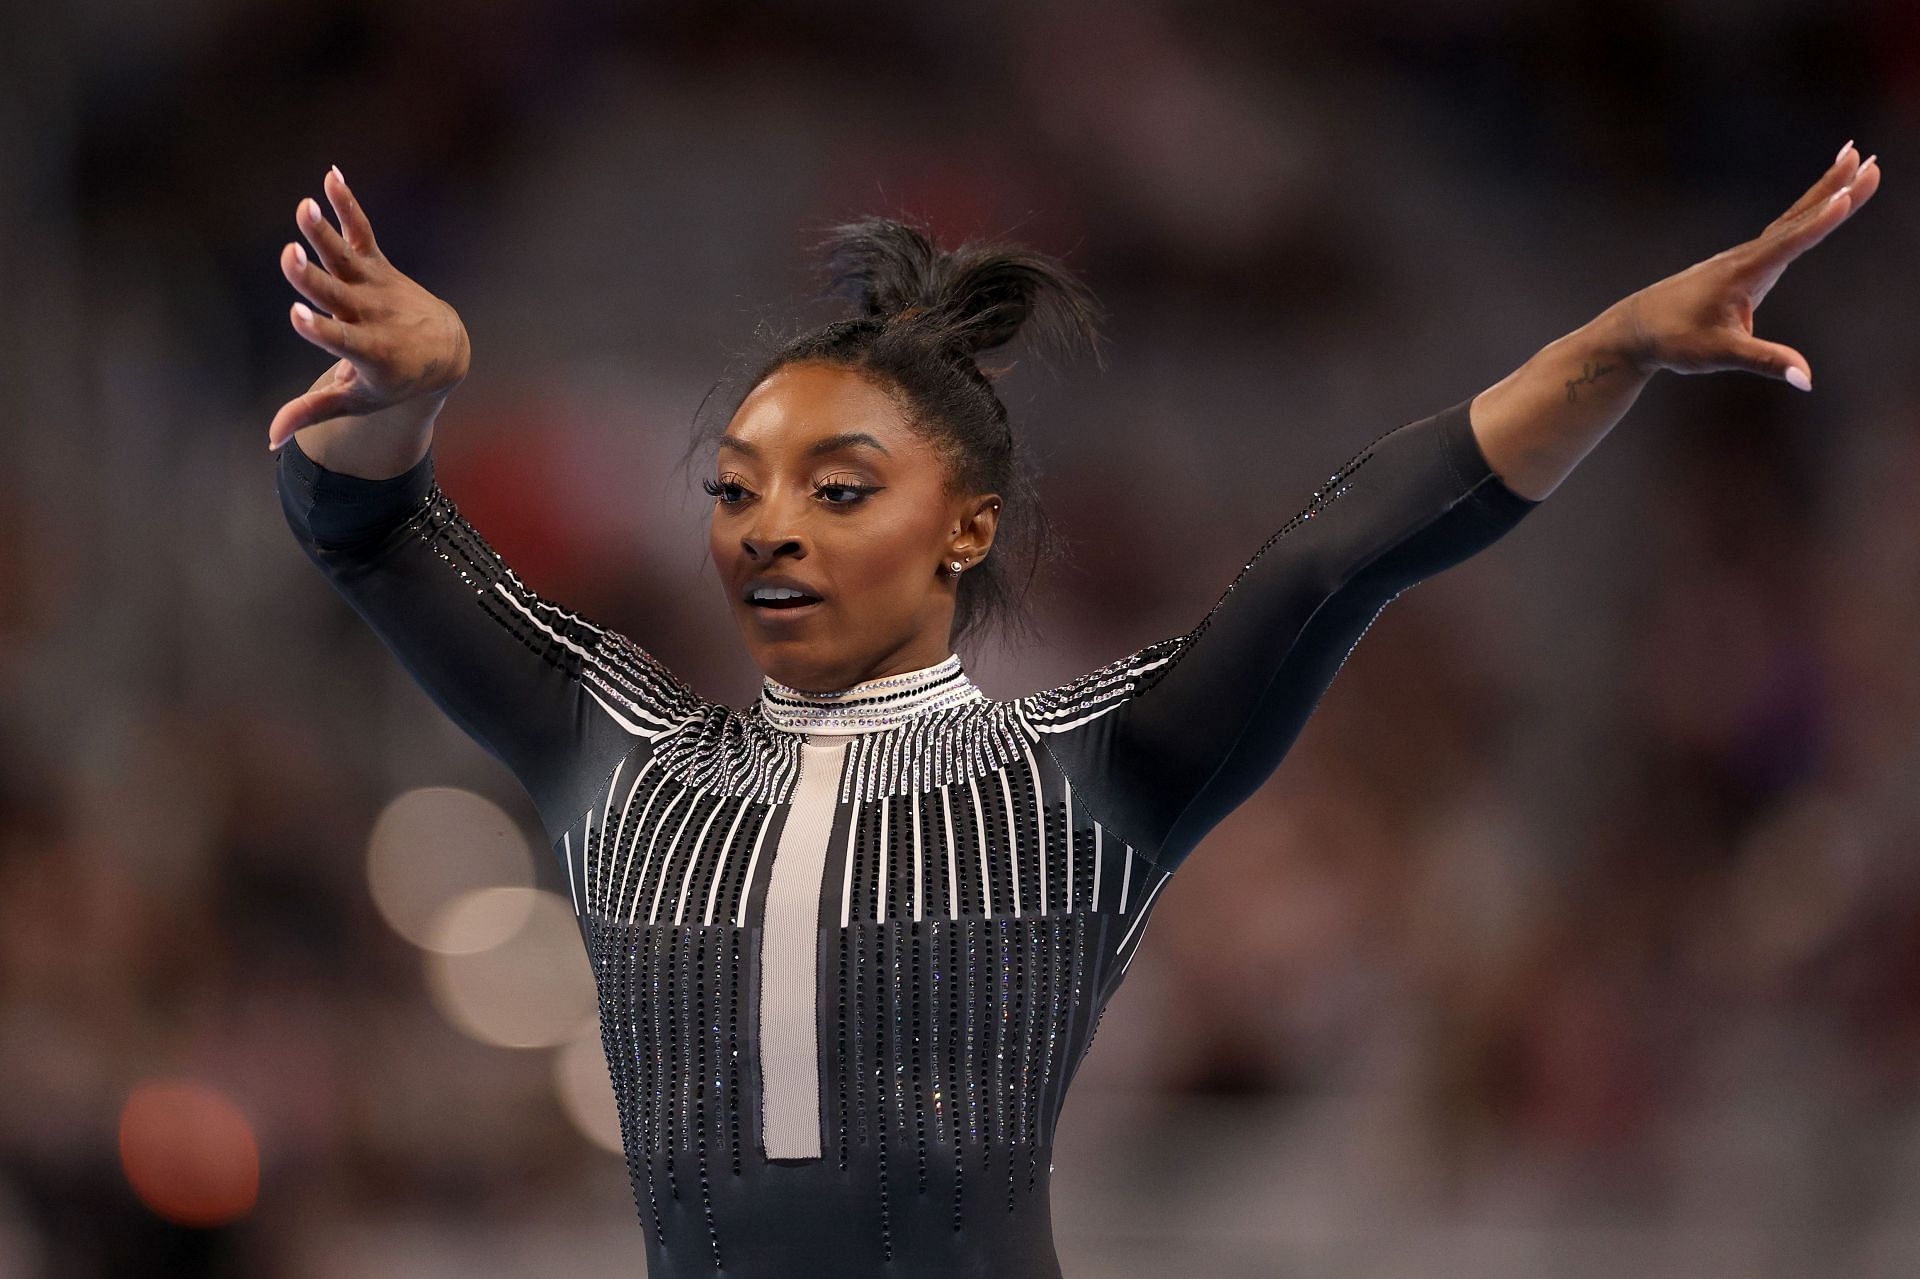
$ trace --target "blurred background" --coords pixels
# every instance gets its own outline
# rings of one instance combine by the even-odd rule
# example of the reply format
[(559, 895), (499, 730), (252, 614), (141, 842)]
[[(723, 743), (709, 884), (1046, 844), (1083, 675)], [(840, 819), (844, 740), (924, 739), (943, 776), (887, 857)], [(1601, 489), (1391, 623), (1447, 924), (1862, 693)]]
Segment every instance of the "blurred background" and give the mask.
[(0, 1029), (0, 1276), (637, 1276), (644, 1267), (580, 950), (532, 807), (506, 772), (445, 720), (298, 551), (276, 504), (265, 424), (332, 361), (293, 332), (278, 254), (330, 162), (344, 169), (392, 261), (462, 311), (476, 355), (436, 432), (441, 483), (531, 587), (639, 640), (710, 698), (745, 706), (759, 688), (705, 557), (703, 470), (676, 471), (699, 400), (756, 325), (806, 311), (819, 226), (870, 211), (923, 216), (946, 238), (1007, 234), (1067, 258), (1111, 307), (1109, 367), (1018, 365), (1001, 386), (1073, 552), (1035, 591), (1043, 644), (962, 651), (989, 696), (1020, 696), (1192, 627), (1259, 544), (1365, 441), (1473, 395), (1625, 294), (1761, 231), (1854, 139), (1888, 170), (1879, 200), (1788, 270), (1756, 324), (1811, 360), (1814, 394), (1748, 375), (1658, 376), (1620, 427), (1504, 542), (1400, 598), (1370, 630), (1273, 781), (1211, 836), (1170, 888), (1067, 1104), (1054, 1160), (1058, 1248), (1068, 1276), (1909, 1276), (1920, 1272), (1920, 461), (1913, 165), (1920, 167), (1920, 10), (1906, 0), (1708, 0), (892, 3), (71, 1), (0, 9)]

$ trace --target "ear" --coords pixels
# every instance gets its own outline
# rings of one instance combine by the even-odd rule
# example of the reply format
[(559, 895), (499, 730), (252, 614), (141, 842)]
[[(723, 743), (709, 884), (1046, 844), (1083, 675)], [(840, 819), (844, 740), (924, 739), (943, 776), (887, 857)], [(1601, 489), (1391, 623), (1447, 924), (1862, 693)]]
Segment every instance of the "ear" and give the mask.
[(1003, 500), (997, 492), (972, 496), (961, 505), (953, 525), (951, 549), (957, 556), (977, 562), (987, 555), (996, 534)]

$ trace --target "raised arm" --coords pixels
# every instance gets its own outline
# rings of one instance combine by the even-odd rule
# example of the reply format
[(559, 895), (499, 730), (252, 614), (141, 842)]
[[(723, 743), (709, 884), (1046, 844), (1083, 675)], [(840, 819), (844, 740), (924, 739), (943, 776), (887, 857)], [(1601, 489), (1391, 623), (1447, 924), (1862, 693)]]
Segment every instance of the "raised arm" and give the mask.
[(518, 578), (434, 482), (432, 451), (403, 475), (374, 481), (326, 470), (305, 455), (297, 438), (280, 452), (276, 485), (287, 521), (302, 548), (441, 710), (512, 772), (532, 798), (550, 832), (565, 830), (592, 802), (616, 762), (697, 704), (698, 699), (649, 654), (630, 641), (540, 597)]
[(1466, 401), (1381, 435), (1343, 466), (1296, 516), (1262, 545), (1198, 626), (1026, 701), (1027, 717), (1093, 813), (1169, 870), (1273, 773), (1352, 649), (1385, 606), (1409, 587), (1469, 557), (1504, 535), (1542, 501), (1625, 413), (1654, 371), (1746, 370), (1809, 386), (1804, 356), (1752, 335), (1753, 311), (1786, 267), (1870, 198), (1880, 179), (1872, 159), (1861, 165), (1849, 143), (1820, 180), (1757, 237), (1631, 295), (1588, 324), (1548, 345), (1507, 378)]
[(1273, 772), (1362, 634), (1387, 603), (1407, 588), (1493, 543), (1539, 504), (1517, 495), (1491, 470), (1475, 439), (1467, 400), (1378, 436), (1338, 469), (1299, 512), (1261, 545), (1206, 616), (1188, 633), (1152, 645), (1069, 685), (1035, 697), (1028, 717), (1094, 814), (1168, 869)]
[(310, 390), (280, 408), (269, 428), (269, 446), (279, 448), (276, 485), (286, 518), (301, 547), (439, 707), (522, 782), (551, 832), (566, 829), (595, 799), (594, 790), (628, 752), (698, 706), (699, 699), (638, 645), (538, 596), (505, 564), (435, 483), (431, 432), (442, 402), (466, 373), (469, 343), (454, 310), (396, 270), (378, 250), (364, 212), (335, 169), (325, 183), (342, 229), (334, 231), (312, 200), (302, 200), (295, 219), (315, 249), (312, 260), (294, 243), (283, 250), (280, 263), (290, 282), (325, 313), (295, 303), (291, 318), (297, 333), (340, 358)]

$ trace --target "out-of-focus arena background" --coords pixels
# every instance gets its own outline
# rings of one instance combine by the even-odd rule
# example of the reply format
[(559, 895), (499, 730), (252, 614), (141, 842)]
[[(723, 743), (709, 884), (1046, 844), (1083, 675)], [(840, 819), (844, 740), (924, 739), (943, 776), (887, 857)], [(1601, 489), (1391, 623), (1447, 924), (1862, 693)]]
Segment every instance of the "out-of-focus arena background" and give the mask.
[(677, 463), (698, 401), (757, 322), (808, 313), (814, 231), (848, 214), (911, 212), (946, 236), (1010, 235), (1067, 257), (1111, 307), (1109, 367), (1019, 365), (1001, 384), (1074, 555), (1037, 590), (1044, 645), (962, 651), (991, 696), (1030, 692), (1192, 626), (1256, 547), (1361, 443), (1475, 393), (1624, 294), (1759, 232), (1854, 138), (1888, 170), (1882, 198), (1787, 272), (1756, 327), (1809, 356), (1814, 394), (1748, 375), (1658, 376), (1614, 434), (1507, 541), (1403, 596), (1368, 633), (1271, 784), (1216, 831), (1173, 883), (1069, 1099), (1056, 1148), (1055, 1222), (1068, 1275), (1717, 1279), (1920, 1274), (1920, 373), (1911, 168), (1920, 173), (1920, 10), (1904, 0), (1205, 3), (331, 2), (8, 5), (0, 107), (0, 1276), (631, 1277), (644, 1266), (579, 947), (531, 806), (510, 776), (442, 716), (298, 552), (275, 501), (266, 422), (331, 361), (293, 333), (277, 255), (330, 162), (352, 181), (391, 260), (463, 312), (476, 353), (436, 432), (441, 482), (532, 587), (641, 641), (708, 696), (743, 706), (759, 687), (704, 557), (707, 500)]

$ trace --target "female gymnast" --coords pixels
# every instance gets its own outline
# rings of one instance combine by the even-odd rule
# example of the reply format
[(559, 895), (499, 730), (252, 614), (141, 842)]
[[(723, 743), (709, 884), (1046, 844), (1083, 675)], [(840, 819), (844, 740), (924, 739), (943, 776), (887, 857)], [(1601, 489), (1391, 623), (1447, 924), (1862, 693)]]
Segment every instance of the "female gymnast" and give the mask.
[(1806, 359), (1752, 333), (1753, 312), (1787, 266), (1873, 196), (1880, 170), (1848, 144), (1811, 188), (1758, 235), (1621, 300), (1470, 399), (1382, 433), (1337, 470), (1248, 560), (1198, 625), (1055, 687), (1006, 701), (987, 697), (969, 678), (954, 645), (974, 624), (1018, 609), (1018, 573), (1044, 539), (1006, 411), (974, 357), (1031, 328), (1067, 348), (1095, 345), (1095, 300), (1056, 260), (1015, 245), (971, 244), (942, 253), (916, 228), (880, 217), (839, 227), (827, 241), (834, 281), (855, 314), (762, 352), (716, 443), (710, 547), (722, 590), (764, 686), (744, 710), (706, 700), (639, 644), (536, 594), (492, 550), (433, 479), (432, 425), (470, 360), (458, 315), (389, 263), (339, 170), (322, 179), (338, 229), (306, 198), (280, 265), (297, 292), (292, 327), (338, 361), (269, 424), (284, 515), (305, 551), (437, 704), (523, 783), (551, 838), (589, 955), (649, 1276), (988, 1276), (1059, 1279), (1048, 1208), (1054, 1127), (1068, 1088), (1172, 874), (1210, 829), (1272, 775), (1359, 637), (1397, 594), (1492, 544), (1539, 504), (1624, 414), (1655, 371), (1748, 370), (1811, 389)]

